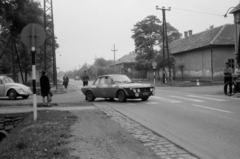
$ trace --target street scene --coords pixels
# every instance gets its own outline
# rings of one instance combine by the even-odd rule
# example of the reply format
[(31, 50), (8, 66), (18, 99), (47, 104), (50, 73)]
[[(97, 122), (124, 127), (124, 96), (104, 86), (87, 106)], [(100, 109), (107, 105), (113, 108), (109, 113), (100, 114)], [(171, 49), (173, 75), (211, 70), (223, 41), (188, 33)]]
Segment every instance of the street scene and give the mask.
[(239, 1), (214, 0), (210, 2), (206, 0), (164, 0), (160, 1), (133, 0), (129, 1), (125, 0), (80, 1), (74, 0), (68, 2), (49, 0), (1, 0), (0, 5), (0, 159), (24, 159), (28, 158), (65, 159), (240, 159), (240, 45), (239, 41), (240, 25), (240, 5)]

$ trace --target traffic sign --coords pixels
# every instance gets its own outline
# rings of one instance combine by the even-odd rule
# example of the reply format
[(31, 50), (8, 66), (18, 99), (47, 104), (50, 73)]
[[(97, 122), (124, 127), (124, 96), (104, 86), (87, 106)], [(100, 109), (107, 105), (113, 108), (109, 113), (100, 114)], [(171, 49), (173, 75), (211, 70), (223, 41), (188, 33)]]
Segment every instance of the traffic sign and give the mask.
[(154, 69), (156, 68), (157, 64), (155, 61), (151, 63), (153, 64), (152, 65)]
[[(28, 47), (39, 47), (44, 43), (46, 36), (46, 34), (43, 27), (37, 24), (33, 23), (26, 25), (22, 30), (21, 35), (21, 39), (24, 44)], [(33, 38), (35, 40), (32, 40), (32, 36)], [(34, 45), (36, 46), (33, 46)]]

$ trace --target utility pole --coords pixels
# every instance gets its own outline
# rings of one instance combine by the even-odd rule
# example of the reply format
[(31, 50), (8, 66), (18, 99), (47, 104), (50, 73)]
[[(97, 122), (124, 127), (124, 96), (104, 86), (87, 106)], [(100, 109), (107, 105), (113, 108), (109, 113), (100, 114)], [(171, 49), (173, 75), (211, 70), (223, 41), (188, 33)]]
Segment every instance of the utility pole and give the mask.
[(96, 80), (97, 78), (97, 72), (98, 70), (97, 63), (96, 59), (97, 61), (97, 56), (95, 54), (95, 58), (96, 68)]
[(53, 7), (52, 0), (44, 0), (44, 29), (46, 33), (46, 38), (44, 46), (44, 68), (50, 75), (51, 73), (50, 79), (52, 79), (54, 85), (56, 85), (56, 90), (58, 90), (57, 85), (57, 73), (56, 62), (55, 43), (54, 26), (53, 11)]
[(162, 8), (159, 8), (157, 5), (156, 8), (158, 10), (162, 10), (163, 18), (163, 25), (162, 23), (163, 30), (162, 28), (163, 32), (162, 34), (163, 38), (163, 83), (165, 83), (165, 46), (167, 49), (168, 65), (169, 73), (169, 81), (171, 78), (171, 71), (169, 57), (168, 39), (167, 34), (167, 28), (166, 23), (165, 12), (166, 10), (169, 11), (171, 10), (170, 6), (168, 9), (165, 9), (164, 5)]
[(114, 53), (114, 74), (115, 72), (115, 52), (119, 50), (116, 50), (115, 47), (115, 43), (114, 45), (114, 49), (110, 51), (113, 51)]

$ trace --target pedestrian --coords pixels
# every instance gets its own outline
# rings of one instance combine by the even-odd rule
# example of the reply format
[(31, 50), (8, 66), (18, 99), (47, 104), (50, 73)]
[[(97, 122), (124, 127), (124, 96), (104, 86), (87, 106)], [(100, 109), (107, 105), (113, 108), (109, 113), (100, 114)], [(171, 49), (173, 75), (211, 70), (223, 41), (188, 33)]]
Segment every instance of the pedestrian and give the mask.
[[(42, 95), (43, 106), (50, 107), (51, 105), (50, 106), (48, 98), (51, 87), (50, 86), (49, 78), (47, 77), (47, 73), (44, 71), (42, 71), (40, 79), (41, 97)], [(46, 97), (46, 102), (45, 100)]]
[(82, 77), (83, 85), (84, 86), (88, 86), (88, 82), (90, 79), (89, 74), (88, 76), (87, 71), (84, 71), (84, 73)]
[[(233, 71), (231, 67), (229, 67), (229, 63), (227, 63), (226, 62), (225, 67), (223, 71), (224, 75), (224, 86), (227, 82), (232, 81), (232, 75)], [(232, 84), (229, 85), (230, 93), (232, 93)], [(227, 87), (224, 87), (224, 89), (225, 95), (227, 91)]]
[(69, 79), (67, 75), (65, 74), (63, 78), (63, 84), (66, 90), (67, 90), (68, 85), (69, 81)]

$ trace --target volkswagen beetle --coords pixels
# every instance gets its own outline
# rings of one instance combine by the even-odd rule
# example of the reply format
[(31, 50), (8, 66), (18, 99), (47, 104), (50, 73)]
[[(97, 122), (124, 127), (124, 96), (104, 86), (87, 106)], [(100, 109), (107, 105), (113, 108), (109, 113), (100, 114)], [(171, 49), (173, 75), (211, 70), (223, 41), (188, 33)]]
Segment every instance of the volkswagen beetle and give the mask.
[(111, 75), (106, 75), (100, 76), (96, 79), (92, 85), (83, 87), (82, 86), (81, 90), (86, 97), (86, 100), (90, 101), (94, 101), (96, 97), (97, 98), (108, 98), (111, 100), (115, 99), (113, 98), (118, 98), (120, 102), (124, 102), (128, 99), (142, 99), (143, 101), (147, 100), (150, 96), (154, 95), (155, 89), (154, 85), (149, 84), (135, 83), (130, 80), (126, 75), (114, 74)]
[(0, 97), (3, 97), (8, 96), (11, 100), (15, 99), (19, 96), (20, 96), (24, 99), (27, 99), (32, 93), (31, 89), (29, 89), (31, 88), (19, 83), (15, 83), (12, 78), (11, 78), (7, 76), (1, 76), (0, 74)]

